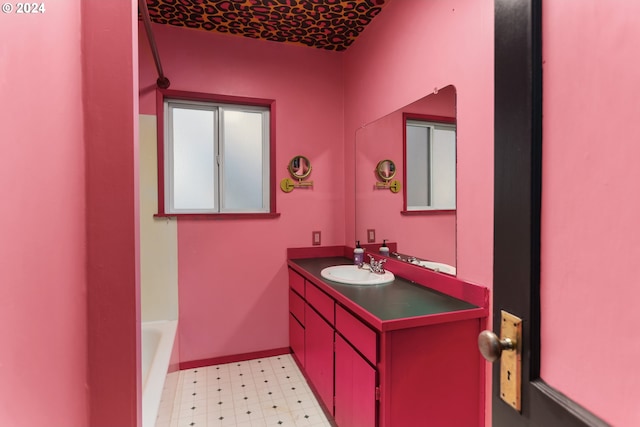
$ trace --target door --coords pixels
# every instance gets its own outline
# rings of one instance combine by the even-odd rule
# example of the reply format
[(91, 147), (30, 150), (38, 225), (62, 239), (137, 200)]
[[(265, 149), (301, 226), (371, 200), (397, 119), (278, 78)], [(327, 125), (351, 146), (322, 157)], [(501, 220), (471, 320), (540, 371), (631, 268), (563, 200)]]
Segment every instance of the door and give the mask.
[(521, 358), (521, 411), (515, 410), (500, 399), (500, 368), (497, 362), (493, 369), (492, 414), (494, 427), (542, 426), (547, 427), (600, 426), (606, 423), (544, 382), (540, 375), (541, 312), (540, 307), (541, 190), (542, 176), (542, 57), (541, 0), (495, 0), (495, 167), (494, 220), (494, 256), (493, 325), (501, 325), (501, 311), (504, 310), (522, 319)]

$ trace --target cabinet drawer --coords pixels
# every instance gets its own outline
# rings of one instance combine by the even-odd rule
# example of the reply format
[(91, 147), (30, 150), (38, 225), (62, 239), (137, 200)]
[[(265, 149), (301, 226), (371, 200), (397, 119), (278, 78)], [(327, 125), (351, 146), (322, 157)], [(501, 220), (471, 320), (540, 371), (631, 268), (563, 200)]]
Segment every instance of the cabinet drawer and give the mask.
[(323, 292), (310, 282), (306, 282), (305, 291), (305, 295), (306, 301), (332, 325), (334, 325), (334, 300)]
[(305, 302), (297, 293), (290, 289), (289, 292), (289, 308), (292, 315), (304, 326), (304, 308)]
[(303, 277), (291, 269), (289, 269), (289, 283), (290, 287), (296, 291), (300, 295), (304, 297), (305, 295), (305, 287), (304, 283), (305, 281)]
[(377, 333), (340, 306), (336, 306), (336, 329), (341, 334), (372, 363), (375, 365), (377, 362)]

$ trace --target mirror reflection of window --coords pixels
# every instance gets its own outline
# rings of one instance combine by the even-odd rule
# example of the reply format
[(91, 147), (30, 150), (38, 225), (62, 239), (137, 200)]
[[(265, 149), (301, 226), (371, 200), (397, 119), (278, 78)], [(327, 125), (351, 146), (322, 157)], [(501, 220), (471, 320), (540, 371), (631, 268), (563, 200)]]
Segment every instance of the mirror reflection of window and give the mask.
[(456, 128), (455, 124), (411, 119), (406, 119), (406, 157), (405, 161), (406, 169), (406, 210), (451, 210), (456, 209)]

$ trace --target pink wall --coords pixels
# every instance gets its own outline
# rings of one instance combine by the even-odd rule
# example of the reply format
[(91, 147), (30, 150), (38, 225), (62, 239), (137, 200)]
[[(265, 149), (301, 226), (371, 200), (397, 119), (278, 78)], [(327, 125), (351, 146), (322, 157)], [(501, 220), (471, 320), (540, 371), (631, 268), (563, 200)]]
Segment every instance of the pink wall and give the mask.
[(548, 1), (543, 2), (543, 36), (544, 84), (542, 238), (542, 378), (613, 425), (623, 426), (640, 425), (640, 377), (637, 364), (640, 359), (640, 339), (635, 327), (640, 323), (638, 304), (640, 293), (636, 280), (640, 275), (640, 200), (638, 196), (640, 145), (639, 101), (640, 97), (639, 68), (637, 51), (640, 29), (637, 24), (640, 8), (639, 2), (616, 2), (615, 6), (595, 0), (562, 2)]
[(2, 220), (0, 226), (0, 336), (2, 340), (0, 354), (0, 426), (88, 425), (86, 296), (84, 142), (83, 138), (80, 41), (81, 21), (79, 0), (49, 4), (45, 14), (29, 16), (3, 13), (0, 17), (0, 127), (2, 152), (0, 166)]
[(86, 178), (87, 256), (89, 360), (90, 422), (91, 427), (108, 426), (131, 426), (140, 424), (141, 414), (139, 265), (138, 164), (138, 135), (137, 2), (130, 0), (114, 2), (82, 2), (83, 55), (83, 78), (85, 121)]
[[(309, 179), (314, 181), (313, 189), (297, 189), (287, 194), (277, 190), (275, 196), (280, 218), (254, 220), (178, 220), (178, 262), (180, 353), (182, 362), (288, 347), (286, 247), (310, 246), (312, 231), (321, 230), (323, 245), (344, 244), (344, 232), (343, 85), (340, 53), (166, 26), (154, 25), (153, 29), (165, 73), (171, 82), (171, 89), (270, 99), (276, 99), (276, 180), (288, 177), (287, 167), (289, 160), (296, 155), (305, 155), (311, 160), (313, 171)], [(140, 26), (140, 114), (154, 114), (156, 72), (144, 30)]]

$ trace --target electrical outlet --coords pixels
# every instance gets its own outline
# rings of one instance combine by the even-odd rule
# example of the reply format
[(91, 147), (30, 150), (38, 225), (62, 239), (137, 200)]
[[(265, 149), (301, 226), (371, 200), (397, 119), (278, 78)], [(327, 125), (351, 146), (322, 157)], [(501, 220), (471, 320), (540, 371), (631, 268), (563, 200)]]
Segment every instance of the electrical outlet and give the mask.
[(313, 231), (312, 234), (312, 245), (317, 246), (317, 245), (321, 245), (321, 232), (319, 231)]
[(370, 243), (374, 243), (375, 241), (375, 229), (368, 229), (367, 232), (367, 242)]

